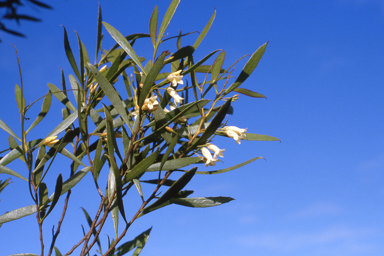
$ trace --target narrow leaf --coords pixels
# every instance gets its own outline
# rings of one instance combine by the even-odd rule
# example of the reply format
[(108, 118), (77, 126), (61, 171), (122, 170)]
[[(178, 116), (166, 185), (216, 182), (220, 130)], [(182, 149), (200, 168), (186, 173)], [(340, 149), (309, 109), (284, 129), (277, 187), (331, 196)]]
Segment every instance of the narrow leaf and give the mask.
[(196, 49), (192, 46), (185, 46), (176, 52), (170, 57), (166, 60), (165, 60), (164, 64), (167, 64), (174, 61), (178, 60), (182, 58), (185, 58), (192, 55), (195, 50)]
[(54, 85), (49, 83), (47, 84), (49, 88), (51, 93), (62, 103), (69, 109), (74, 112), (76, 112), (76, 109), (69, 100), (66, 95), (66, 92), (64, 92)]
[(89, 62), (88, 65), (90, 67), (91, 71), (95, 76), (98, 82), (100, 87), (111, 102), (122, 118), (127, 125), (129, 125), (129, 121), (125, 106), (124, 105), (122, 100), (119, 95), (119, 94), (115, 89), (104, 76), (100, 73), (98, 69), (91, 64)]
[(245, 133), (246, 137), (242, 138), (242, 140), (259, 141), (280, 141), (280, 139), (267, 135), (255, 134), (249, 133)]
[(62, 255), (58, 248), (56, 247), (54, 247), (55, 252), (55, 256), (62, 256)]
[(258, 48), (252, 55), (245, 65), (243, 69), (240, 74), (236, 80), (230, 87), (226, 89), (223, 95), (224, 96), (240, 86), (250, 75), (254, 70), (257, 66), (265, 51), (268, 42)]
[(81, 77), (74, 57), (69, 43), (67, 32), (64, 26), (63, 25), (64, 31), (64, 46), (66, 54), (66, 55), (69, 61), (71, 66), (75, 73), (79, 81), (81, 81)]
[(158, 8), (156, 5), (153, 11), (150, 20), (149, 27), (150, 37), (153, 45), (155, 48), (156, 40), (157, 28), (158, 12)]
[(132, 47), (125, 37), (117, 30), (106, 22), (102, 22), (104, 26), (107, 30), (109, 33), (114, 39), (124, 50), (132, 59), (139, 68), (144, 72), (144, 69), (138, 57), (134, 51)]
[(0, 165), (0, 173), (3, 173), (17, 177), (26, 181), (27, 181), (29, 180), (23, 177), (23, 176), (7, 167), (2, 165)]
[(113, 256), (120, 256), (124, 255), (135, 248), (141, 245), (144, 246), (148, 239), (152, 228), (150, 228), (139, 235), (132, 240), (125, 243), (120, 246), (116, 249), (116, 254)]
[[(189, 157), (187, 158), (182, 158), (170, 160), (166, 161), (163, 166), (161, 170), (165, 170), (166, 171), (170, 170), (174, 170), (182, 168), (188, 166), (192, 164), (195, 164), (203, 160), (202, 159), (201, 157)], [(147, 169), (148, 172), (159, 171), (160, 169), (161, 163), (156, 163), (152, 165)]]
[(223, 51), (217, 56), (214, 63), (212, 67), (212, 83), (214, 83), (218, 79), (220, 72), (222, 69), (223, 64), (225, 57), (225, 51)]
[(11, 135), (20, 141), (22, 140), (18, 138), (18, 136), (5, 124), (0, 118), (0, 128), (7, 132), (7, 133)]
[(206, 143), (206, 142), (212, 134), (214, 134), (216, 130), (220, 127), (221, 123), (224, 119), (230, 106), (231, 100), (232, 99), (228, 99), (222, 106), (213, 119), (210, 124), (198, 140), (197, 140), (188, 148), (188, 152), (189, 151), (195, 148), (196, 146), (201, 145)]
[(45, 97), (43, 102), (41, 110), (37, 117), (31, 125), (26, 132), (27, 133), (41, 121), (46, 115), (47, 114), (49, 109), (51, 105), (52, 94), (49, 92), (48, 92)]
[(115, 180), (115, 182), (116, 196), (119, 210), (122, 216), (126, 223), (128, 223), (127, 222), (124, 209), (124, 205), (122, 199), (122, 185), (119, 168), (117, 166), (114, 155), (114, 144), (116, 144), (113, 127), (113, 120), (110, 113), (106, 107), (107, 106), (103, 105), (106, 118), (107, 130), (107, 145), (108, 149), (109, 161), (110, 165), (114, 172)]
[(256, 98), (265, 98), (267, 97), (263, 95), (256, 92), (251, 91), (251, 90), (241, 88), (237, 88), (232, 91), (237, 92), (245, 95), (248, 96)]
[(156, 43), (155, 48), (156, 50), (161, 42), (165, 32), (175, 12), (177, 7), (180, 2), (180, 0), (173, 0), (169, 6), (160, 26), (159, 32)]
[(48, 137), (57, 135), (68, 128), (77, 118), (78, 117), (77, 112), (74, 112), (64, 120), (53, 130), (46, 136)]
[(144, 82), (142, 89), (141, 88), (138, 104), (140, 108), (142, 106), (150, 91), (155, 82), (157, 76), (163, 67), (165, 65), (163, 64), (166, 53), (167, 52), (163, 52), (158, 58), (152, 67), (149, 71)]
[(97, 29), (97, 35), (96, 50), (95, 59), (95, 63), (97, 63), (97, 61), (98, 55), (101, 50), (102, 34), (102, 15), (101, 6), (99, 2), (98, 7), (98, 12)]
[(211, 207), (221, 205), (225, 203), (227, 203), (235, 199), (228, 197), (198, 197), (196, 198), (174, 198), (170, 199), (170, 202), (176, 204), (185, 206), (190, 207), (196, 207), (200, 208)]
[(216, 9), (215, 9), (213, 14), (212, 15), (210, 19), (206, 25), (203, 30), (198, 37), (193, 46), (194, 46), (195, 50), (197, 48), (208, 32), (215, 18), (216, 13)]
[(149, 206), (143, 209), (142, 214), (145, 214), (153, 210), (158, 208), (161, 205), (173, 197), (186, 186), (196, 173), (197, 167), (194, 167), (189, 171), (185, 173), (167, 190), (159, 199)]
[(31, 205), (29, 206), (28, 206), (16, 209), (8, 212), (0, 216), (0, 224), (2, 224), (8, 222), (28, 216), (36, 212), (36, 205)]
[(159, 150), (157, 150), (149, 156), (145, 158), (140, 162), (134, 166), (131, 170), (127, 171), (123, 179), (124, 184), (132, 180), (133, 179), (138, 178), (142, 174), (147, 171), (149, 171), (149, 168), (157, 158), (159, 153)]
[(62, 187), (63, 185), (62, 174), (60, 173), (57, 178), (55, 188), (55, 192), (53, 198), (52, 203), (48, 211), (44, 217), (44, 219), (46, 218), (53, 209), (58, 201), (61, 195)]
[(15, 95), (17, 103), (19, 110), (20, 113), (24, 112), (24, 109), (26, 106), (24, 97), (23, 97), (21, 88), (16, 84), (15, 87)]
[(227, 168), (218, 170), (210, 171), (197, 171), (196, 174), (218, 174), (234, 170), (246, 165), (256, 160), (261, 159), (265, 159), (262, 157), (256, 157), (254, 158), (253, 158), (240, 164), (238, 164), (234, 166)]

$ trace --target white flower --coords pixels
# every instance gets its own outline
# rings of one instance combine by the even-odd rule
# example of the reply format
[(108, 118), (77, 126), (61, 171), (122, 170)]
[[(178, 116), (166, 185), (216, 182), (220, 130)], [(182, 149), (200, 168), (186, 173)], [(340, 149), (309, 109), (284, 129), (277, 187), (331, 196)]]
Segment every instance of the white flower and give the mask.
[(208, 165), (213, 166), (215, 166), (215, 162), (218, 161), (216, 158), (212, 158), (212, 156), (210, 152), (207, 147), (202, 147), (201, 149), (201, 153), (202, 153), (204, 157), (203, 159), (205, 162), (205, 166), (207, 167)]
[(144, 111), (148, 111), (151, 112), (156, 110), (158, 108), (159, 102), (157, 100), (157, 96), (152, 96), (152, 97), (145, 99), (144, 103), (142, 107), (143, 112)]
[(147, 105), (147, 108), (150, 110), (154, 109), (155, 106), (159, 105), (159, 102), (157, 100), (157, 96), (152, 96), (152, 97), (145, 99), (144, 104), (145, 105)]
[(131, 112), (132, 117), (133, 116), (137, 116), (139, 113), (139, 109), (135, 107), (135, 110)]
[(56, 136), (49, 136), (51, 137), (47, 137), (44, 141), (44, 145), (53, 145), (57, 143), (58, 142), (60, 141), (56, 139), (58, 137)]
[(214, 152), (214, 158), (217, 158), (217, 156), (224, 157), (223, 153), (221, 153), (225, 151), (225, 149), (219, 149), (216, 145), (209, 143), (205, 145), (207, 146), (206, 147), (209, 149)]
[(247, 136), (246, 135), (245, 132), (246, 134), (247, 129), (242, 129), (235, 126), (226, 126), (221, 129), (224, 133), (227, 136), (232, 138), (239, 144), (241, 144), (240, 140)]
[(172, 97), (174, 98), (175, 105), (176, 104), (177, 104), (181, 103), (184, 98), (180, 97), (177, 93), (172, 87), (168, 87), (167, 90), (168, 94)]
[(183, 79), (183, 76), (179, 74), (183, 71), (182, 70), (178, 70), (178, 71), (172, 73), (168, 75), (167, 80), (170, 81), (173, 87), (177, 87), (177, 84), (183, 84), (182, 77)]

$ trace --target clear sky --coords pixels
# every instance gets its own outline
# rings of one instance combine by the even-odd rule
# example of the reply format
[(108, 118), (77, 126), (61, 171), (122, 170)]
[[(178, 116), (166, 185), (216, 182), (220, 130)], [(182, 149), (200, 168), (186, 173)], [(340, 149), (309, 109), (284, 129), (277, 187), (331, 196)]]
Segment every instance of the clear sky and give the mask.
[[(186, 256), (205, 255), (326, 256), (384, 255), (384, 100), (384, 1), (380, 0), (246, 1), (209, 0), (201, 1), (188, 1), (182, 0), (167, 31), (170, 36), (193, 31), (201, 31), (216, 7), (217, 15), (210, 32), (196, 51), (196, 60), (216, 49), (224, 49), (227, 53), (225, 63), (226, 67), (245, 54), (251, 54), (262, 44), (269, 41), (266, 51), (256, 70), (242, 87), (267, 95), (267, 99), (254, 99), (243, 96), (233, 104), (235, 111), (228, 124), (246, 128), (250, 132), (277, 136), (282, 142), (257, 142), (243, 141), (240, 146), (230, 139), (217, 140), (217, 144), (226, 149), (223, 162), (216, 165), (220, 168), (228, 167), (256, 156), (264, 156), (268, 161), (259, 160), (235, 171), (220, 175), (196, 177), (187, 187), (195, 190), (194, 196), (232, 196), (236, 200), (222, 206), (206, 209), (196, 209), (174, 206), (164, 208), (138, 220), (124, 241), (153, 226), (149, 240), (141, 255), (182, 255)], [(67, 78), (72, 72), (64, 52), (62, 24), (67, 28), (73, 50), (77, 55), (76, 29), (93, 61), (96, 41), (97, 1), (86, 1), (61, 0), (51, 3), (55, 10), (28, 11), (44, 19), (41, 23), (23, 22), (20, 30), (27, 35), (27, 39), (1, 34), (0, 84), (2, 91), (0, 95), (1, 117), (12, 129), (18, 130), (19, 117), (14, 96), (14, 85), (20, 83), (16, 59), (12, 43), (17, 47), (22, 67), (27, 104), (48, 92), (47, 83), (61, 86), (61, 66)], [(114, 26), (125, 35), (141, 32), (148, 33), (149, 18), (155, 5), (159, 5), (159, 19), (164, 14), (170, 1), (102, 1), (103, 20)], [(27, 252), (39, 253), (37, 224), (27, 226), (32, 216), (17, 223), (6, 223), (0, 229), (0, 255)], [(71, 231), (64, 229), (57, 246), (65, 253), (82, 233), (80, 224), (87, 225), (80, 206), (92, 199), (91, 191), (77, 191), (73, 193), (83, 193), (85, 200), (70, 204), (74, 213), (64, 221)], [(32, 204), (31, 200), (22, 200), (21, 195), (28, 192), (23, 181), (13, 178), (13, 182), (0, 195), (0, 214), (12, 209)], [(148, 56), (144, 51), (151, 43), (142, 39), (144, 46), (135, 48), (138, 55)], [(105, 30), (103, 48), (109, 49), (114, 43)], [(61, 114), (57, 108), (51, 109), (47, 118), (60, 118)], [(0, 130), (0, 143), (7, 147), (7, 134)], [(191, 35), (183, 44), (193, 43), (197, 35)], [(21, 247), (13, 248), (15, 240), (23, 240)], [(235, 72), (239, 73), (246, 61), (241, 61)], [(105, 233), (101, 235), (105, 246), (107, 239)], [(46, 233), (46, 241), (50, 240), (49, 227)], [(53, 126), (45, 122), (41, 129)], [(94, 210), (85, 207), (94, 216)], [(6, 176), (2, 174), (0, 179), (5, 180)]]

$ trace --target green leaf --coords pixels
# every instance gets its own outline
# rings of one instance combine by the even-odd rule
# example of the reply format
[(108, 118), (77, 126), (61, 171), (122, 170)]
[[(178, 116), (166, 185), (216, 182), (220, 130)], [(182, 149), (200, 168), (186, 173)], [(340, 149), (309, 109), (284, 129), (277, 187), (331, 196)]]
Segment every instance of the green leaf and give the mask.
[(39, 200), (40, 214), (40, 218), (43, 218), (45, 214), (46, 210), (45, 204), (47, 204), (48, 198), (48, 191), (47, 187), (45, 183), (41, 182), (39, 185), (39, 191), (38, 189), (39, 195)]
[(64, 26), (63, 25), (64, 31), (64, 44), (66, 55), (69, 61), (71, 66), (75, 73), (79, 81), (81, 81), (81, 76), (72, 52), (69, 42), (67, 32)]
[(49, 88), (51, 93), (62, 103), (69, 109), (74, 112), (76, 112), (77, 111), (75, 107), (72, 104), (67, 97), (65, 92), (64, 92), (54, 85), (50, 83), (47, 84)]
[(222, 106), (213, 119), (210, 124), (198, 140), (197, 140), (186, 150), (189, 151), (195, 148), (196, 146), (201, 145), (206, 143), (206, 142), (212, 134), (214, 134), (217, 129), (221, 126), (221, 123), (224, 119), (230, 106), (231, 100), (232, 99), (228, 99)]
[[(113, 194), (116, 188), (116, 180), (113, 168), (111, 166), (110, 169), (108, 176), (108, 181), (107, 185), (108, 193), (108, 198), (109, 200), (113, 200)], [(118, 238), (118, 225), (119, 213), (119, 209), (118, 205), (113, 202), (112, 205), (115, 205), (115, 206), (112, 206), (111, 212), (115, 234), (116, 238)]]
[(131, 170), (127, 171), (123, 179), (123, 182), (124, 184), (142, 175), (144, 172), (149, 171), (149, 168), (156, 160), (159, 154), (159, 150), (157, 150), (149, 156), (145, 158), (133, 167)]
[(18, 136), (5, 124), (0, 118), (0, 128), (4, 130), (6, 132), (14, 137), (20, 141), (22, 140), (18, 138)]
[(172, 198), (188, 184), (195, 174), (197, 169), (197, 167), (195, 167), (185, 173), (167, 190), (159, 199), (149, 206), (143, 209), (142, 213), (141, 214), (143, 215), (152, 211), (159, 208), (162, 204), (166, 202)]
[(116, 144), (114, 132), (113, 127), (113, 120), (110, 113), (106, 107), (107, 106), (103, 105), (106, 119), (107, 131), (107, 145), (108, 149), (109, 161), (110, 165), (113, 170), (115, 178), (115, 182), (116, 196), (119, 210), (125, 222), (127, 223), (127, 222), (124, 209), (124, 205), (122, 199), (122, 184), (121, 180), (120, 171), (118, 167), (117, 166), (114, 155), (114, 144)]
[(246, 137), (242, 138), (242, 140), (259, 141), (278, 141), (282, 142), (278, 138), (267, 135), (255, 134), (249, 133), (245, 133)]
[(24, 109), (26, 106), (24, 97), (23, 97), (21, 88), (16, 84), (15, 87), (15, 95), (17, 103), (19, 110), (20, 113), (24, 112)]
[(36, 205), (31, 205), (29, 206), (28, 206), (16, 209), (8, 212), (0, 216), (0, 224), (2, 224), (8, 222), (28, 216), (36, 212)]
[(106, 158), (104, 155), (101, 160), (100, 158), (102, 149), (103, 140), (101, 139), (100, 139), (97, 141), (97, 145), (95, 154), (94, 159), (93, 174), (94, 180), (97, 181), (102, 167), (104, 164), (106, 160)]
[(248, 96), (256, 98), (266, 98), (265, 96), (256, 92), (251, 91), (251, 90), (241, 88), (237, 88), (232, 91), (237, 92), (245, 95)]
[(18, 147), (19, 146), (16, 140), (10, 135), (9, 135), (8, 139), (8, 143), (11, 149), (14, 149)]
[(182, 58), (185, 58), (192, 55), (195, 50), (196, 49), (192, 46), (185, 46), (176, 52), (170, 57), (166, 60), (165, 59), (164, 64), (167, 64), (174, 61), (178, 60)]
[(155, 48), (156, 50), (161, 42), (165, 32), (175, 12), (177, 7), (180, 2), (180, 0), (173, 0), (169, 6), (166, 13), (165, 13), (164, 17), (160, 26), (159, 32), (156, 43)]
[(92, 65), (92, 64), (88, 63), (88, 65), (95, 76), (98, 82), (100, 87), (111, 102), (126, 124), (129, 125), (129, 121), (125, 106), (124, 105), (122, 100), (119, 95), (119, 94), (115, 89), (103, 75), (99, 72), (97, 68)]
[(81, 106), (82, 98), (83, 98), (82, 91), (79, 85), (77, 80), (76, 79), (73, 75), (69, 75), (69, 78), (72, 89), (72, 91), (78, 107), (79, 109), (79, 105), (80, 103), (80, 108), (81, 110)]
[(165, 65), (163, 64), (166, 53), (167, 52), (163, 52), (158, 58), (152, 67), (149, 71), (147, 75), (142, 88), (140, 91), (139, 99), (138, 104), (141, 108), (150, 91), (155, 82), (157, 76), (163, 67)]
[[(182, 168), (188, 166), (192, 164), (195, 164), (203, 160), (202, 159), (201, 157), (189, 157), (187, 158), (182, 158), (170, 160), (166, 161), (161, 170), (165, 170), (166, 171), (170, 170), (174, 170)], [(156, 163), (152, 165), (147, 169), (148, 172), (159, 171), (160, 169), (161, 163)]]
[(136, 249), (132, 255), (133, 256), (137, 256), (141, 253), (149, 238), (149, 232), (147, 233), (146, 234), (139, 238), (140, 243), (138, 244)]
[(199, 35), (193, 46), (196, 49), (204, 38), (208, 32), (215, 18), (216, 13), (216, 9), (215, 9), (213, 14), (212, 15), (210, 19), (206, 25), (203, 30)]
[(97, 63), (97, 61), (98, 55), (101, 49), (102, 37), (102, 13), (100, 3), (98, 5), (98, 12), (97, 29), (97, 35), (96, 50), (95, 59), (95, 63)]
[(153, 11), (150, 20), (149, 27), (150, 37), (153, 45), (155, 48), (156, 40), (157, 28), (158, 12), (158, 8), (156, 5)]
[(43, 102), (41, 110), (37, 117), (31, 125), (26, 132), (27, 133), (33, 128), (45, 117), (48, 112), (51, 105), (52, 94), (49, 92), (48, 92), (45, 97)]
[(54, 195), (53, 198), (52, 203), (48, 211), (44, 217), (41, 221), (43, 221), (49, 214), (53, 209), (58, 201), (61, 195), (62, 187), (63, 185), (62, 174), (60, 173), (57, 178), (56, 182)]
[(236, 80), (230, 87), (226, 89), (223, 95), (224, 96), (226, 95), (232, 91), (237, 88), (247, 79), (257, 66), (265, 51), (268, 42), (258, 48), (252, 55), (245, 65), (243, 69), (240, 74)]
[(124, 50), (132, 59), (139, 68), (144, 72), (144, 69), (138, 57), (134, 51), (132, 47), (125, 37), (117, 30), (106, 22), (102, 22), (104, 26), (107, 30), (109, 33), (114, 39)]
[(6, 179), (3, 183), (1, 179), (0, 181), (0, 193), (3, 191), (6, 186), (10, 184), (10, 182), (8, 182), (12, 179), (11, 178), (7, 178), (9, 179)]
[[(0, 165), (2, 165), (4, 166), (13, 161), (21, 156), (22, 156), (22, 152), (21, 145), (18, 145), (20, 146), (14, 149), (2, 158), (0, 160)], [(27, 143), (28, 147), (27, 145), (28, 148), (32, 148), (42, 141), (41, 139), (37, 139), (39, 140), (34, 140)]]
[(55, 252), (55, 256), (62, 256), (62, 255), (57, 247), (54, 247)]
[(246, 165), (256, 160), (261, 159), (265, 159), (262, 157), (256, 157), (254, 158), (253, 158), (240, 164), (238, 164), (234, 166), (227, 168), (218, 170), (210, 171), (197, 171), (196, 174), (218, 174), (234, 170)]
[[(0, 216), (0, 224), (18, 219), (36, 213), (36, 205), (32, 205), (24, 207), (23, 207), (6, 213)], [(86, 167), (79, 171), (73, 175), (66, 181), (64, 182), (62, 187), (61, 194), (62, 195), (65, 193), (77, 184), (87, 173), (90, 169), (90, 167)], [(53, 193), (48, 199), (47, 203), (51, 202), (53, 199), (55, 195)]]
[[(84, 56), (87, 55), (83, 53), (83, 49), (84, 49), (81, 41), (79, 36), (77, 32), (75, 31), (78, 41), (79, 52), (80, 58), (80, 78), (79, 80), (82, 86), (83, 89), (84, 87), (84, 58), (88, 58)], [(88, 59), (87, 61), (89, 61)]]
[[(88, 173), (91, 168), (92, 167), (88, 166), (77, 172), (64, 182), (62, 186), (61, 195), (62, 195), (72, 188), (73, 187)], [(50, 201), (52, 201), (54, 197), (54, 194), (52, 194), (49, 198)]]
[[(87, 211), (82, 207), (80, 208), (82, 209), (87, 221), (87, 222), (90, 228), (92, 225), (92, 221)], [(96, 241), (98, 245), (100, 253), (102, 251), (101, 249), (101, 245), (99, 237), (98, 236)], [(93, 233), (94, 237), (96, 234), (96, 229), (94, 229), (92, 233)]]
[(225, 51), (223, 51), (217, 56), (212, 67), (212, 83), (216, 82), (218, 79), (220, 72), (221, 72), (223, 63), (225, 59)]
[(69, 127), (77, 118), (78, 117), (77, 112), (74, 112), (64, 120), (54, 129), (46, 136), (48, 137), (57, 135)]
[[(132, 240), (125, 243), (120, 246), (116, 249), (116, 254), (113, 256), (120, 256), (124, 255), (128, 252), (132, 250), (136, 247), (140, 247), (140, 245), (142, 250), (148, 239), (152, 228), (150, 228), (139, 235)], [(136, 251), (135, 252), (133, 255), (135, 255)]]
[(171, 154), (175, 147), (179, 139), (180, 135), (181, 134), (177, 133), (174, 138), (173, 138), (166, 151), (162, 158), (160, 168), (160, 172), (161, 170), (168, 158), (170, 154)]
[(170, 201), (172, 203), (189, 207), (196, 207), (201, 208), (217, 206), (231, 201), (235, 199), (228, 197), (197, 197), (195, 198), (171, 198)]
[(0, 165), (0, 174), (3, 173), (17, 177), (26, 181), (27, 181), (29, 180), (23, 177), (23, 176), (16, 172), (3, 165)]

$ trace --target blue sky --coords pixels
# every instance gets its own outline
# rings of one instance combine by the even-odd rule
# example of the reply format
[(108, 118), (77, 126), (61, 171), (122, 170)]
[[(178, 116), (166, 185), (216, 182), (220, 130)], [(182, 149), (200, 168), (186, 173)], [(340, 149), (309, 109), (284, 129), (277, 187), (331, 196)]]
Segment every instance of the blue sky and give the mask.
[[(217, 166), (224, 168), (257, 156), (264, 156), (268, 161), (259, 160), (238, 170), (221, 175), (196, 177), (186, 188), (193, 188), (196, 196), (230, 196), (237, 199), (223, 206), (206, 209), (198, 209), (170, 206), (138, 220), (126, 240), (153, 226), (152, 233), (142, 255), (258, 255), (262, 256), (319, 255), (382, 255), (384, 251), (384, 145), (383, 121), (384, 73), (384, 0), (247, 1), (206, 0), (202, 1), (181, 1), (167, 32), (171, 37), (179, 32), (201, 31), (216, 7), (216, 18), (210, 31), (195, 53), (197, 60), (216, 49), (224, 49), (227, 53), (225, 63), (227, 67), (243, 55), (252, 53), (262, 44), (269, 41), (266, 51), (256, 70), (242, 87), (264, 94), (268, 99), (254, 99), (243, 96), (233, 104), (235, 111), (228, 124), (244, 128), (253, 133), (268, 134), (280, 138), (281, 142), (257, 142), (243, 141), (240, 146), (228, 138), (214, 142), (226, 149), (224, 161)], [(5, 111), (0, 112), (0, 118), (17, 131), (19, 122), (17, 107), (14, 98), (14, 86), (19, 80), (16, 58), (11, 42), (17, 47), (21, 62), (27, 103), (47, 93), (46, 83), (61, 84), (60, 66), (64, 69), (66, 77), (72, 73), (64, 52), (62, 24), (67, 28), (73, 50), (77, 53), (76, 29), (87, 49), (93, 61), (96, 37), (97, 1), (88, 1), (87, 5), (68, 0), (53, 2), (54, 11), (44, 10), (37, 14), (43, 18), (43, 22), (35, 24), (24, 22), (19, 29), (29, 37), (25, 39), (1, 34), (0, 80), (1, 84), (0, 105)], [(104, 20), (125, 34), (141, 32), (147, 33), (149, 19), (155, 5), (159, 5), (159, 18), (164, 14), (170, 1), (105, 1), (100, 1)], [(0, 230), (0, 249), (5, 254), (28, 252), (38, 253), (37, 225), (27, 225), (32, 216), (19, 222), (4, 224)], [(73, 193), (82, 193), (87, 200), (73, 202), (71, 206), (75, 214), (69, 215), (66, 223), (70, 228), (64, 230), (57, 246), (65, 253), (73, 242), (71, 238), (81, 236), (80, 224), (87, 225), (79, 206), (92, 200), (91, 192), (77, 189)], [(23, 182), (15, 178), (13, 183), (0, 194), (0, 213), (33, 203), (21, 198), (23, 192), (28, 193)], [(145, 50), (150, 48), (150, 41), (142, 40), (143, 45), (135, 48), (138, 55), (145, 55)], [(59, 104), (55, 103), (56, 109), (51, 109), (48, 118), (60, 120)], [(14, 241), (20, 239), (20, 232), (31, 239), (23, 241), (23, 247), (13, 248)], [(105, 30), (103, 47), (108, 49), (114, 43)], [(0, 131), (0, 144), (7, 145), (7, 133)], [(183, 44), (193, 43), (197, 35), (191, 35)], [(246, 61), (242, 60), (234, 71), (238, 74)], [(41, 129), (52, 129), (55, 125), (45, 122)], [(50, 237), (49, 227), (46, 233), (47, 242)]]

